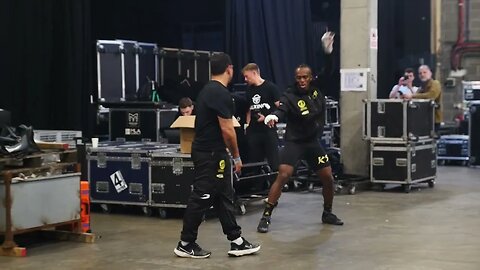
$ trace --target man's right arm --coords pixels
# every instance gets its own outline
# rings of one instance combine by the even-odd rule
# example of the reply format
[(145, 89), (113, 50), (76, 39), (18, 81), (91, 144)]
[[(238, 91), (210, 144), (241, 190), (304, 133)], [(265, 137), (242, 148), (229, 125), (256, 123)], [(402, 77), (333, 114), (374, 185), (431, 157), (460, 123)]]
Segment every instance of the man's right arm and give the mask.
[[(279, 101), (279, 106), (270, 114), (265, 118), (264, 122), (267, 126), (272, 127), (274, 127), (277, 122), (281, 121), (281, 122), (285, 121), (285, 116), (287, 115), (288, 109), (287, 102), (288, 102), (285, 96), (286, 95), (282, 95)], [(273, 118), (271, 117), (274, 116)]]
[(400, 86), (399, 85), (395, 85), (392, 89), (389, 95), (389, 98), (396, 98), (397, 96), (398, 90)]

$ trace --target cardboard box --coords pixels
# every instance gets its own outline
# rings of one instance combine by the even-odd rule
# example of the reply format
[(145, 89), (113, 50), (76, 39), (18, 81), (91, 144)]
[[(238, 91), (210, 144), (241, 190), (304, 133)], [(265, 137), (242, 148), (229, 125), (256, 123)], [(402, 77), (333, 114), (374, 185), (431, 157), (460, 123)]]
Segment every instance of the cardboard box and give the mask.
[[(195, 116), (180, 116), (172, 123), (171, 128), (180, 128), (180, 147), (181, 153), (187, 153), (185, 154), (191, 153), (192, 142), (193, 142), (195, 135), (194, 127), (195, 121)], [(232, 119), (234, 127), (240, 127), (239, 122), (233, 116)]]

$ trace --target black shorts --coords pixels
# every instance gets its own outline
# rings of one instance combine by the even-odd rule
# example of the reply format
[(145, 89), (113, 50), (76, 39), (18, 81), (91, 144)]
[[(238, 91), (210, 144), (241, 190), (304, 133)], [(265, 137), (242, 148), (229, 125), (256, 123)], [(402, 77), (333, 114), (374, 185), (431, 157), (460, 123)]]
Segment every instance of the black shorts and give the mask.
[(321, 145), (319, 141), (305, 142), (295, 142), (287, 141), (284, 147), (282, 147), (279, 154), (280, 158), (280, 164), (285, 164), (295, 166), (299, 160), (306, 160), (311, 170), (318, 171), (318, 170), (326, 167), (330, 167), (330, 164), (328, 156), (325, 151)]

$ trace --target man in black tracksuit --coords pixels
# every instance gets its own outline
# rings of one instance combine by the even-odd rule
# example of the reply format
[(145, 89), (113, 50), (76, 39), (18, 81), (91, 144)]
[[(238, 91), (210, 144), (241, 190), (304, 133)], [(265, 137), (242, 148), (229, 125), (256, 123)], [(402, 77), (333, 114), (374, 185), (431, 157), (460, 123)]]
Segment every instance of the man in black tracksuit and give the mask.
[(249, 86), (246, 92), (246, 98), (249, 103), (249, 109), (246, 116), (246, 122), (248, 126), (246, 132), (248, 143), (248, 162), (262, 162), (266, 158), (271, 169), (275, 171), (278, 170), (279, 161), (278, 158), (278, 137), (276, 129), (267, 127), (264, 123), (265, 116), (273, 112), (279, 105), (280, 92), (275, 84), (262, 78), (260, 74), (260, 70), (257, 64), (253, 63), (249, 63), (241, 70), (245, 81)]
[(206, 212), (212, 205), (217, 212), (224, 233), (231, 242), (231, 248), (227, 255), (234, 256), (241, 256), (255, 253), (260, 249), (260, 245), (250, 243), (241, 236), (241, 228), (237, 225), (234, 213), (234, 192), (231, 183), (231, 164), (229, 155), (225, 149), (229, 149), (234, 161), (235, 172), (239, 173), (242, 165), (237, 144), (236, 136), (232, 120), (233, 112), (233, 102), (231, 94), (226, 87), (233, 77), (233, 68), (230, 57), (226, 54), (214, 54), (211, 58), (211, 81), (207, 83), (201, 91), (196, 101), (195, 138), (192, 144), (192, 158), (195, 170), (195, 176), (192, 192), (184, 215), (181, 239), (174, 251), (177, 256), (188, 258), (206, 258), (210, 256), (211, 252), (202, 249), (196, 242), (199, 227)]
[[(333, 177), (328, 156), (318, 140), (322, 136), (325, 119), (325, 98), (319, 88), (312, 85), (313, 76), (311, 68), (306, 65), (299, 65), (295, 71), (295, 78), (296, 82), (294, 86), (287, 89), (280, 99), (280, 106), (276, 111), (265, 117), (265, 122), (269, 127), (273, 127), (280, 120), (286, 120), (285, 146), (280, 150), (280, 163), (278, 175), (274, 183), (271, 187), (263, 214), (256, 231), (264, 233), (268, 232), (272, 211), (277, 204), (280, 197), (282, 188), (293, 174), (295, 166), (298, 160), (305, 159), (311, 169), (315, 171), (323, 186), (324, 208), (322, 216), (322, 222), (335, 225), (343, 225), (343, 222), (337, 216), (332, 213), (332, 208), (334, 192), (334, 188)], [(331, 40), (330, 46), (333, 45), (333, 34), (326, 33)]]

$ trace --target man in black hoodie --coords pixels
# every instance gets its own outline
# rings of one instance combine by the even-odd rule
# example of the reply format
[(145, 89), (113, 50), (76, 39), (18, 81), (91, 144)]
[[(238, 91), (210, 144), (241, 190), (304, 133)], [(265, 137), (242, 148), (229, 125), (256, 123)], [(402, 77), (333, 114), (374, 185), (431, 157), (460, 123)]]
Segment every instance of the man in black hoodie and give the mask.
[[(278, 203), (281, 193), (282, 188), (293, 174), (295, 166), (298, 160), (305, 159), (308, 163), (310, 169), (314, 170), (322, 183), (323, 187), (324, 209), (322, 216), (322, 222), (335, 225), (343, 225), (343, 221), (332, 213), (332, 208), (334, 193), (334, 188), (333, 177), (328, 156), (318, 140), (322, 136), (325, 119), (325, 98), (320, 89), (312, 84), (313, 77), (311, 68), (309, 66), (302, 64), (295, 69), (295, 78), (296, 82), (294, 86), (287, 89), (280, 99), (280, 105), (276, 111), (265, 117), (265, 124), (272, 128), (279, 120), (286, 120), (285, 146), (280, 150), (280, 164), (277, 177), (274, 183), (271, 187), (263, 214), (256, 231), (264, 233), (268, 231), (271, 220), (272, 211)], [(327, 32), (322, 39), (325, 52), (330, 54), (333, 43), (333, 33)]]

